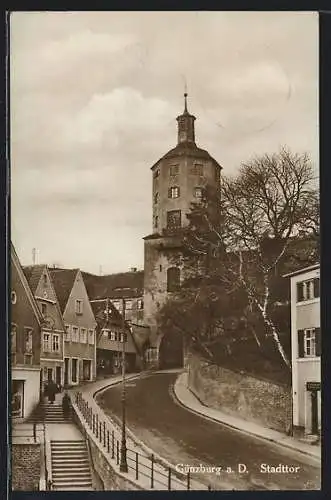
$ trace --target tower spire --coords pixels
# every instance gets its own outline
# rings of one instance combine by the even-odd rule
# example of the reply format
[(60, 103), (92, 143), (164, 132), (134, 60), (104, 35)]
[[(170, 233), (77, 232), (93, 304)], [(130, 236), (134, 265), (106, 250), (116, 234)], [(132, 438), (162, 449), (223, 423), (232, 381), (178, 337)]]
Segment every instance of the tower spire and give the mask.
[(185, 82), (184, 103), (184, 110), (183, 114), (177, 117), (178, 127), (178, 143), (188, 143), (195, 144), (195, 137), (194, 122), (196, 118), (188, 112), (187, 105), (187, 97), (188, 97), (186, 80)]
[(184, 96), (184, 113), (188, 113), (187, 106), (187, 95), (188, 97), (187, 91), (185, 91)]

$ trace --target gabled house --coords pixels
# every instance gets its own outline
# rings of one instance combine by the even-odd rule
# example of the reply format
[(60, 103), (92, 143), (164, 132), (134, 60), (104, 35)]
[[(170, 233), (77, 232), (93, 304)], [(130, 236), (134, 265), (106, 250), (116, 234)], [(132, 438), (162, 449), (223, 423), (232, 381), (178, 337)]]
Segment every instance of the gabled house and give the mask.
[(49, 271), (46, 265), (24, 266), (24, 273), (37, 303), (43, 318), (43, 322), (41, 334), (41, 346), (40, 363), (42, 370), (43, 382), (52, 380), (61, 388), (64, 383), (64, 334), (65, 328), (60, 308)]
[(43, 319), (26, 279), (17, 255), (13, 245), (11, 244), (10, 294), (11, 303), (10, 314), (10, 337), (11, 373), (11, 414), (12, 418), (27, 418), (32, 412), (40, 400), (42, 387), (42, 377), (40, 365), (41, 327)]
[(125, 343), (124, 347), (126, 371), (131, 372), (136, 370), (139, 365), (139, 358), (137, 346), (130, 327), (126, 322), (123, 326), (123, 317), (109, 299), (98, 299), (90, 301), (97, 323), (96, 333), (97, 345), (97, 376), (106, 376), (115, 373), (119, 373), (122, 367), (123, 345), (123, 339)]
[(91, 381), (95, 379), (96, 375), (96, 321), (90, 304), (81, 271), (78, 269), (51, 269), (50, 273), (61, 311), (65, 327), (64, 344), (64, 385), (76, 385), (83, 381)]
[(290, 278), (291, 300), (291, 336), (292, 358), (292, 387), (293, 409), (293, 431), (298, 436), (302, 435), (319, 436), (321, 429), (321, 350), (320, 309), (320, 265), (316, 264), (288, 274), (284, 276)]
[(149, 339), (150, 331), (149, 327), (144, 324), (144, 303), (143, 298), (144, 272), (135, 268), (131, 268), (130, 272), (116, 273), (108, 275), (99, 276), (84, 272), (83, 275), (89, 297), (91, 301), (104, 300), (109, 299), (118, 311), (122, 314), (123, 300), (125, 301), (125, 320), (129, 323), (135, 343), (141, 357), (143, 357), (145, 348)]

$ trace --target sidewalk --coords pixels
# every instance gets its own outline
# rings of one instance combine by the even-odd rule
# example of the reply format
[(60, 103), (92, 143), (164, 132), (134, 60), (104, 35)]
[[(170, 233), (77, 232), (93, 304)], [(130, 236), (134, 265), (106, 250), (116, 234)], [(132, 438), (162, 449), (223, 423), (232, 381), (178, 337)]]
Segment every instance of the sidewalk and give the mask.
[(189, 410), (195, 413), (203, 416), (214, 421), (228, 426), (251, 435), (273, 442), (276, 444), (313, 457), (318, 460), (321, 460), (321, 450), (320, 446), (313, 446), (302, 442), (292, 437), (287, 436), (280, 432), (267, 428), (261, 426), (252, 422), (230, 415), (218, 410), (203, 405), (187, 386), (187, 373), (181, 373), (174, 384), (174, 392), (177, 399), (181, 404)]
[[(111, 377), (70, 389), (73, 404), (77, 414), (87, 433), (99, 450), (106, 456), (108, 463), (112, 465), (117, 475), (123, 477), (130, 483), (135, 486), (137, 490), (151, 490), (150, 465), (150, 458), (153, 453), (154, 459), (154, 490), (168, 490), (168, 468), (175, 466), (164, 459), (155, 453), (142, 442), (134, 436), (130, 429), (126, 428), (127, 459), (129, 468), (127, 473), (121, 473), (115, 459), (111, 456), (100, 439), (97, 439), (86, 422), (75, 402), (75, 393), (79, 391), (84, 399), (93, 410), (94, 414), (98, 416), (99, 422), (105, 422), (107, 429), (114, 430), (114, 436), (116, 441), (121, 441), (121, 429), (117, 422), (107, 415), (94, 399), (97, 393), (102, 392), (112, 386), (120, 383), (122, 379), (121, 375)], [(172, 490), (187, 490), (187, 481), (186, 476), (180, 474), (181, 478), (172, 475)], [(191, 490), (207, 490), (207, 485), (192, 479), (191, 482)], [(135, 453), (139, 453), (139, 479), (136, 479), (134, 463)], [(141, 373), (131, 374), (126, 376), (126, 381), (143, 376), (148, 375), (142, 371)]]

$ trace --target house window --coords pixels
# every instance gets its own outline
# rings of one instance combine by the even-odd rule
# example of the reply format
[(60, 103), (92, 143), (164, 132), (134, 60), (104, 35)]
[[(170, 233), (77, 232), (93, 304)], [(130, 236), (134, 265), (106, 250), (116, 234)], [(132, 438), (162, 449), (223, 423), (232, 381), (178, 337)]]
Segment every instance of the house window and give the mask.
[(81, 315), (83, 312), (83, 302), (84, 301), (76, 299), (78, 300), (75, 301), (75, 312), (77, 315)]
[(168, 198), (178, 198), (180, 195), (180, 188), (177, 186), (173, 186), (168, 189)]
[(202, 188), (200, 187), (195, 187), (194, 192), (194, 197), (200, 200), (201, 200), (202, 196)]
[(117, 300), (116, 300), (112, 301), (112, 302), (115, 308), (119, 311), (121, 310), (121, 301)]
[(12, 304), (16, 304), (17, 300), (17, 296), (15, 291), (12, 291), (11, 294), (11, 302)]
[(25, 328), (25, 348), (24, 352), (30, 354), (32, 354), (33, 342), (33, 330), (30, 328)]
[(167, 211), (167, 228), (170, 229), (175, 229), (181, 227), (181, 212), (182, 211), (178, 210)]
[(80, 331), (80, 342), (83, 343), (87, 343), (87, 332), (86, 328), (81, 328)]
[(70, 325), (65, 325), (65, 341), (70, 341)]
[(102, 332), (104, 338), (105, 336), (105, 338), (109, 337), (109, 330), (107, 329), (103, 329)]
[(203, 176), (203, 164), (199, 164), (197, 163), (192, 167), (191, 172), (192, 174), (196, 175)]
[(157, 204), (159, 200), (159, 194), (157, 191), (154, 195), (154, 204)]
[(300, 302), (309, 300), (320, 297), (320, 279), (318, 278), (313, 278), (315, 279), (308, 280), (301, 282), (297, 283), (297, 302)]
[(94, 331), (93, 329), (89, 329), (88, 332), (88, 343), (92, 345), (94, 344)]
[(46, 315), (47, 311), (47, 305), (44, 303), (42, 303), (41, 306), (41, 311), (42, 315)]
[(138, 310), (142, 310), (144, 307), (143, 299), (138, 299), (137, 302), (137, 308)]
[(174, 176), (179, 174), (179, 165), (172, 165), (169, 170), (170, 176)]
[(58, 352), (60, 351), (59, 336), (58, 334), (53, 334), (52, 345), (53, 350), (54, 352)]
[(116, 340), (116, 335), (114, 331), (111, 331), (109, 334), (109, 340), (114, 341)]
[(177, 267), (169, 267), (167, 271), (167, 291), (170, 292), (174, 292), (178, 290), (180, 286), (180, 269)]
[(124, 338), (124, 342), (127, 342), (127, 333), (124, 334), (124, 336), (123, 338), (123, 334), (122, 332), (118, 337), (120, 342), (123, 343), (123, 339)]
[(153, 178), (155, 178), (159, 177), (160, 173), (160, 171), (158, 168), (153, 174)]
[(45, 352), (49, 352), (51, 351), (50, 338), (50, 334), (46, 333), (44, 333), (43, 336), (43, 351)]
[(321, 354), (320, 329), (321, 328), (311, 328), (298, 331), (298, 354), (299, 358), (320, 356)]
[(79, 342), (79, 331), (78, 327), (73, 326), (72, 329), (72, 342)]
[(16, 325), (12, 325), (11, 328), (11, 353), (16, 353), (17, 347), (17, 329)]
[(132, 310), (133, 301), (131, 300), (126, 300), (125, 302), (125, 306), (126, 310)]
[(160, 217), (156, 216), (154, 218), (154, 228), (158, 228), (159, 218)]

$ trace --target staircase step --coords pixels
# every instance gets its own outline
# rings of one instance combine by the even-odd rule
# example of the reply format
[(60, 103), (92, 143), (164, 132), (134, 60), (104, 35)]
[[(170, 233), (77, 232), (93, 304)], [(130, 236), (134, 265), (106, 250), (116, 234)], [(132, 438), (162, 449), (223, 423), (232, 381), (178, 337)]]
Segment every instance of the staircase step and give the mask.
[(87, 467), (83, 470), (79, 470), (75, 469), (74, 471), (69, 469), (70, 470), (64, 471), (57, 471), (59, 470), (52, 471), (52, 478), (66, 478), (74, 476), (75, 477), (82, 478), (86, 478), (90, 479), (91, 477), (90, 471), (88, 467)]
[[(82, 487), (79, 486), (75, 487), (75, 491), (94, 491), (94, 489), (92, 486), (88, 487)], [(72, 489), (72, 488), (60, 486), (58, 486), (55, 488), (53, 484), (53, 490), (62, 491), (71, 491)]]
[(54, 481), (54, 485), (68, 486), (71, 488), (70, 489), (74, 490), (76, 485), (79, 486), (84, 486), (84, 485), (88, 486), (92, 486), (92, 481), (91, 479), (83, 480), (85, 479), (79, 480), (77, 480), (73, 478), (70, 482), (68, 479), (56, 479), (58, 480)]

